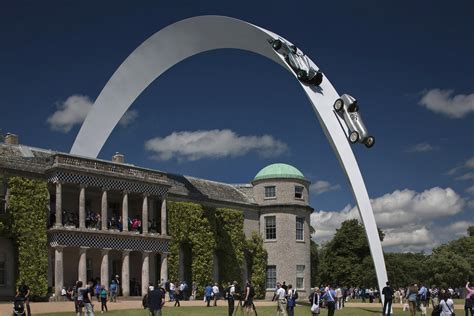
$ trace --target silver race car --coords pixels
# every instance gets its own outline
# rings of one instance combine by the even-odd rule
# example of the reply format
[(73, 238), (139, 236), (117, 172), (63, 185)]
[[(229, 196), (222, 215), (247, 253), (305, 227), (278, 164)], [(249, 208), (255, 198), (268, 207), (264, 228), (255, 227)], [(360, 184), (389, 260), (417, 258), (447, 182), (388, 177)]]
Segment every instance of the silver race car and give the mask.
[(357, 142), (365, 144), (366, 148), (371, 148), (375, 144), (375, 140), (373, 136), (369, 136), (367, 129), (364, 124), (361, 117), (357, 103), (357, 100), (351, 96), (347, 94), (343, 94), (340, 98), (335, 101), (334, 105), (334, 109), (338, 114), (342, 116), (350, 132), (349, 137), (349, 141), (353, 144)]
[(311, 65), (308, 57), (298, 50), (296, 46), (288, 43), (282, 38), (269, 40), (273, 48), (284, 56), (285, 60), (288, 64), (294, 71), (300, 81), (318, 86), (322, 83), (323, 75), (319, 70), (314, 69)]

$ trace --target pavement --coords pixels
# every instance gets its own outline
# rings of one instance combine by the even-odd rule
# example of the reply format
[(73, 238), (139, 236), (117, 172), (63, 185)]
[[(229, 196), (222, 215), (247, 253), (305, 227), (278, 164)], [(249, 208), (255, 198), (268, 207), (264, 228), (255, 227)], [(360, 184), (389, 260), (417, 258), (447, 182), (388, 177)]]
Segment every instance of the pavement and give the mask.
[[(67, 301), (65, 302), (34, 302), (30, 303), (31, 311), (33, 315), (42, 314), (48, 314), (56, 312), (74, 312), (74, 307), (73, 302)], [(136, 299), (123, 299), (116, 302), (109, 302), (107, 303), (109, 310), (141, 309), (142, 305), (141, 299), (134, 298)], [(2, 302), (0, 305), (0, 316), (7, 316), (11, 315), (13, 306), (12, 302)], [(345, 307), (354, 307), (363, 308), (372, 307), (377, 308), (382, 306), (378, 303), (360, 303), (346, 303)], [(192, 306), (204, 306), (207, 304), (201, 300), (180, 301), (181, 307)], [(263, 306), (276, 306), (276, 303), (271, 301), (262, 301), (256, 300), (255, 303), (256, 307)], [(224, 300), (219, 300), (217, 304), (220, 306), (227, 306), (227, 302)], [(96, 311), (100, 310), (100, 303), (94, 300), (95, 309)], [(165, 305), (172, 308), (175, 302), (169, 302), (167, 301)], [(393, 308), (401, 308), (401, 304), (394, 304)], [(460, 308), (458, 303), (458, 309)]]

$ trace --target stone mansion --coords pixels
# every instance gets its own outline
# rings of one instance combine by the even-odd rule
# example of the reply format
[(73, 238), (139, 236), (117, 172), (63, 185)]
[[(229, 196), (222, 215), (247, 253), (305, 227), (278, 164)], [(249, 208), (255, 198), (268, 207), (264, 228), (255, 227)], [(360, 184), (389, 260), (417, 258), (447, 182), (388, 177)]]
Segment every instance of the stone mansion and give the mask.
[[(268, 253), (266, 276), (267, 298), (272, 296), (277, 281), (285, 281), (298, 289), (302, 298), (310, 294), (310, 215), (313, 210), (309, 205), (309, 182), (300, 171), (290, 165), (278, 163), (267, 166), (258, 172), (249, 184), (235, 185), (180, 175), (139, 167), (125, 162), (122, 154), (115, 154), (110, 161), (84, 157), (32, 147), (20, 144), (16, 135), (8, 134), (4, 143), (0, 143), (0, 218), (8, 212), (8, 178), (14, 176), (42, 179), (48, 182), (50, 216), (47, 224), (48, 250), (48, 284), (58, 296), (63, 286), (69, 286), (77, 280), (85, 281), (99, 276), (101, 284), (108, 286), (112, 277), (120, 277), (123, 296), (134, 295), (134, 284), (139, 284), (144, 293), (150, 281), (155, 283), (168, 278), (168, 262), (169, 244), (173, 237), (168, 235), (166, 201), (192, 202), (213, 207), (231, 208), (242, 212), (244, 216), (244, 233), (248, 239), (254, 231), (261, 233), (264, 247)], [(6, 298), (14, 295), (17, 270), (15, 266), (15, 246), (11, 240), (0, 236), (0, 297)], [(141, 229), (137, 229), (136, 221), (142, 221)], [(244, 271), (241, 281), (247, 279)], [(190, 285), (193, 280), (186, 280)]]

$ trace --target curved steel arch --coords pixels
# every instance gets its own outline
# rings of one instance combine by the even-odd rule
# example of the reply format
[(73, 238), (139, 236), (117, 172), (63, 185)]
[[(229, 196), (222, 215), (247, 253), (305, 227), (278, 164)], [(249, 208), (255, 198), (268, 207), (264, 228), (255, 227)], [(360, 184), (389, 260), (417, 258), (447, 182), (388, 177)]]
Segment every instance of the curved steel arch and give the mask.
[[(157, 32), (136, 48), (115, 72), (99, 95), (81, 128), (71, 150), (71, 154), (96, 157), (119, 120), (142, 91), (165, 71), (186, 58), (205, 51), (227, 48), (246, 50), (259, 54), (276, 62), (294, 74), (279, 54), (274, 51), (268, 40), (279, 36), (255, 25), (237, 19), (221, 16), (199, 16), (177, 22)], [(312, 105), (316, 115), (350, 183), (366, 232), (378, 279), (379, 289), (384, 288), (387, 277), (382, 249), (373, 212), (365, 185), (356, 160), (346, 136), (347, 130), (333, 110), (333, 101), (340, 97), (326, 76), (319, 87), (311, 87), (300, 82)]]

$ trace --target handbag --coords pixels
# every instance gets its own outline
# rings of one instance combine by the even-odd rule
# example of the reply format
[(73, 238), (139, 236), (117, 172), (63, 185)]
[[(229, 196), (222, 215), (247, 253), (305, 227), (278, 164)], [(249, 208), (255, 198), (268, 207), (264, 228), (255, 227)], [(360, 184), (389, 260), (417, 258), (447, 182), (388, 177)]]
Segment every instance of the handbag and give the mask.
[(318, 294), (313, 295), (313, 303), (311, 307), (311, 312), (315, 314), (319, 314), (320, 313), (319, 300), (319, 295), (318, 295), (318, 299), (316, 303), (315, 301), (315, 297), (314, 296), (316, 296)]

